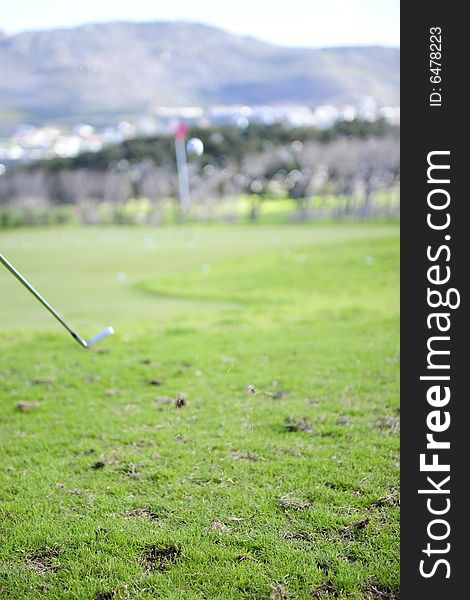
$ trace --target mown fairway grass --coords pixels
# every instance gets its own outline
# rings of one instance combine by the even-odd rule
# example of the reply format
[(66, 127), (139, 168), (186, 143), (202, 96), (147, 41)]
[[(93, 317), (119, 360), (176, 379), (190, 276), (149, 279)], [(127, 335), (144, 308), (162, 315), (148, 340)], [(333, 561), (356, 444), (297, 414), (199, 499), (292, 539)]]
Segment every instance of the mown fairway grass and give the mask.
[[(211, 226), (160, 228), (73, 228), (11, 231), (0, 234), (0, 248), (85, 338), (111, 323), (118, 333), (90, 352), (80, 348), (7, 271), (0, 271), (0, 403), (2, 447), (0, 589), (2, 598), (86, 599), (387, 598), (398, 598), (398, 479), (398, 227), (392, 224), (279, 225), (275, 226)], [(176, 394), (185, 393), (187, 405), (175, 407)]]

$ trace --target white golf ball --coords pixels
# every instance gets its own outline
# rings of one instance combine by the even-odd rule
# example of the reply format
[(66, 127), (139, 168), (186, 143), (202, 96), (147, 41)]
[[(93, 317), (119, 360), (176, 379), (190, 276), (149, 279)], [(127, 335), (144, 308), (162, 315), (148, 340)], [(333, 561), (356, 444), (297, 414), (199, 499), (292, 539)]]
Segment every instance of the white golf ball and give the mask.
[(204, 150), (204, 146), (202, 140), (198, 138), (190, 138), (187, 143), (186, 147), (188, 154), (193, 155), (200, 156), (203, 154)]

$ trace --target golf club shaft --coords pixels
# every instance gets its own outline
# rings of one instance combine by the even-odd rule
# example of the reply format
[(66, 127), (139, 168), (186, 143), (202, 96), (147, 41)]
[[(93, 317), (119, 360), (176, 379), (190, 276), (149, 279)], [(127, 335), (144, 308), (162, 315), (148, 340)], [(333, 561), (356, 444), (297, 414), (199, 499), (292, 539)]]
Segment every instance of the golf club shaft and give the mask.
[(0, 262), (23, 284), (36, 298), (57, 320), (61, 323), (63, 327), (67, 329), (72, 336), (83, 345), (81, 338), (74, 332), (62, 318), (42, 296), (15, 268), (0, 252)]

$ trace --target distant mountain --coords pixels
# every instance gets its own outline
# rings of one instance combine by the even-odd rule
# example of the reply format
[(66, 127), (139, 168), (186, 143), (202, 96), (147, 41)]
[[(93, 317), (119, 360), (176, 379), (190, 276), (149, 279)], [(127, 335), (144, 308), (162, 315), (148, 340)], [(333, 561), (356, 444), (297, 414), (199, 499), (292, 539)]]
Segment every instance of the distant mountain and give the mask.
[(135, 114), (148, 112), (154, 105), (170, 106), (226, 104), (335, 103), (353, 102), (364, 96), (373, 96), (383, 103), (399, 104), (399, 49), (379, 47), (362, 47), (315, 49), (297, 49), (278, 47), (250, 38), (229, 33), (207, 25), (183, 22), (155, 22), (151, 23), (119, 23), (87, 25), (71, 29), (60, 29), (11, 35), (0, 34), (0, 122), (59, 120), (81, 118), (107, 120), (120, 114)]

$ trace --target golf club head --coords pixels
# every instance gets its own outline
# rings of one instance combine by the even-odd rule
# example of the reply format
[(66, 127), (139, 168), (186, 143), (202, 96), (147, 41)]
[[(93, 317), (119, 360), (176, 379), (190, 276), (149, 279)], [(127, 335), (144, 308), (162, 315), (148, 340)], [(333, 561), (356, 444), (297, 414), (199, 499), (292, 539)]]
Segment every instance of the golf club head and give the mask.
[(86, 342), (85, 343), (88, 348), (92, 346), (103, 339), (114, 333), (114, 329), (110, 326), (100, 332)]
[(87, 348), (88, 346), (87, 342), (80, 336), (75, 332), (74, 331), (70, 331), (70, 332), (72, 336), (82, 347)]

